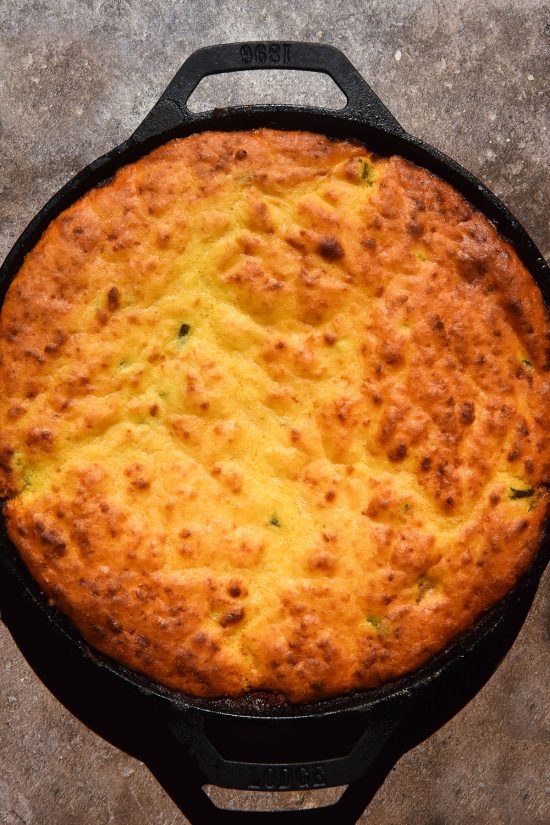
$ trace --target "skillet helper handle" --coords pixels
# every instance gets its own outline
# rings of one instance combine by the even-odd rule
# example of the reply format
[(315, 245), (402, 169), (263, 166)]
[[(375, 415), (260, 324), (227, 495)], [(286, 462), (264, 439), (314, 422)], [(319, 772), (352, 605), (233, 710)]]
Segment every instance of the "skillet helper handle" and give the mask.
[[(237, 761), (225, 758), (211, 742), (204, 728), (204, 716), (199, 712), (191, 710), (179, 712), (165, 708), (161, 714), (176, 738), (203, 775), (205, 782), (221, 787), (242, 790), (280, 791), (313, 789), (346, 785), (355, 782), (363, 777), (411, 706), (410, 699), (386, 709), (369, 711), (366, 716), (358, 718), (358, 739), (347, 755), (310, 762), (257, 762)], [(295, 730), (285, 734), (299, 739), (302, 732), (298, 720)], [(274, 733), (281, 720), (273, 720)], [(241, 734), (246, 742), (246, 730)]]
[(396, 133), (403, 133), (402, 129), (393, 116), (343, 53), (333, 46), (320, 43), (268, 41), (252, 41), (204, 47), (192, 53), (184, 63), (150, 112), (131, 137), (137, 141), (141, 141), (182, 124), (200, 121), (200, 115), (192, 115), (187, 106), (188, 99), (199, 83), (206, 76), (237, 71), (275, 69), (304, 70), (328, 74), (347, 98), (347, 105), (338, 114), (348, 119), (358, 119), (372, 126)]

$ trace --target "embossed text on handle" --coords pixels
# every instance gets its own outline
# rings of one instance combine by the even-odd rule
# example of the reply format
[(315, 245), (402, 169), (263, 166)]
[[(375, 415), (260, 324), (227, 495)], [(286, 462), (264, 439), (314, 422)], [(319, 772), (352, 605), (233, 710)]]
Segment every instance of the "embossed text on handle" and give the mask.
[(240, 52), (241, 64), (249, 66), (254, 66), (269, 65), (273, 66), (282, 65), (289, 65), (291, 62), (291, 43), (271, 43), (260, 43), (253, 45), (243, 44), (240, 48)]
[(326, 774), (324, 765), (307, 765), (285, 766), (278, 765), (258, 767), (249, 766), (248, 788), (252, 790), (287, 790), (293, 787), (304, 789), (322, 788), (326, 786)]

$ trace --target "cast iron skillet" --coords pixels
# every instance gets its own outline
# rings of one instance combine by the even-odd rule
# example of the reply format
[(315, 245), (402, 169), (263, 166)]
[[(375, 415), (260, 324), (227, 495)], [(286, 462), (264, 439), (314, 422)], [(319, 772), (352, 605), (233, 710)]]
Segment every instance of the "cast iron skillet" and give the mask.
[[(81, 636), (55, 608), (51, 607), (27, 571), (8, 537), (2, 520), (0, 535), (0, 560), (11, 585), (32, 599), (51, 626), (69, 638), (79, 651), (117, 679), (123, 679), (144, 696), (168, 724), (208, 783), (237, 789), (286, 790), (346, 785), (363, 776), (391, 736), (407, 736), (414, 725), (414, 706), (421, 697), (448, 684), (498, 643), (511, 616), (523, 619), (550, 554), (550, 536), (547, 528), (538, 553), (526, 574), (503, 600), (486, 612), (476, 625), (423, 667), (405, 677), (377, 689), (299, 706), (286, 705), (265, 694), (250, 695), (240, 700), (201, 700), (165, 688), (90, 649)], [(444, 178), (495, 224), (501, 234), (510, 241), (540, 287), (547, 308), (550, 304), (550, 272), (538, 250), (523, 228), (493, 194), (463, 168), (432, 147), (406, 133), (342, 53), (331, 46), (296, 42), (250, 42), (209, 47), (196, 51), (186, 61), (146, 118), (129, 139), (88, 166), (67, 184), (42, 208), (15, 244), (0, 270), (0, 302), (25, 257), (50, 221), (92, 187), (105, 181), (121, 167), (169, 140), (203, 130), (239, 130), (266, 127), (309, 130), (337, 138), (356, 138), (381, 155), (398, 154)], [(244, 106), (193, 114), (187, 109), (187, 100), (202, 78), (217, 73), (267, 68), (308, 70), (328, 74), (345, 94), (348, 103), (341, 111), (278, 105)], [(242, 761), (243, 739), (247, 759)]]

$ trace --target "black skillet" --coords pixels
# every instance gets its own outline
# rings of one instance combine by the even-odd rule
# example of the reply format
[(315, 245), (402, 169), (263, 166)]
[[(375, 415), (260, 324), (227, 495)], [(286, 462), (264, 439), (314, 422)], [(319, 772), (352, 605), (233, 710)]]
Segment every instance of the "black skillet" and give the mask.
[[(11, 587), (34, 602), (49, 625), (69, 639), (81, 657), (90, 658), (114, 679), (124, 680), (160, 714), (208, 783), (236, 789), (281, 790), (317, 788), (349, 784), (363, 777), (390, 738), (410, 739), (421, 698), (436, 696), (488, 661), (492, 671), (518, 631), (550, 555), (550, 537), (548, 529), (529, 571), (503, 600), (485, 613), (475, 626), (430, 662), (413, 673), (382, 688), (300, 706), (282, 704), (264, 693), (237, 700), (200, 700), (163, 687), (90, 649), (81, 636), (55, 608), (49, 606), (8, 539), (3, 522), (0, 533), (0, 560)], [(381, 155), (397, 153), (445, 179), (495, 224), (501, 234), (511, 242), (540, 288), (547, 308), (550, 304), (550, 272), (536, 246), (518, 222), (491, 192), (467, 171), (435, 149), (406, 133), (342, 53), (328, 45), (293, 42), (253, 42), (215, 46), (198, 50), (189, 57), (146, 118), (129, 139), (88, 166), (52, 197), (23, 232), (0, 269), (0, 301), (28, 251), (35, 245), (48, 223), (89, 189), (105, 181), (121, 167), (171, 139), (204, 130), (238, 130), (267, 127), (318, 132), (334, 138), (356, 138)], [(187, 109), (188, 98), (204, 76), (226, 72), (268, 68), (308, 70), (328, 74), (345, 94), (348, 104), (340, 111), (278, 105), (242, 106), (194, 114)], [(510, 621), (515, 627), (510, 638)]]

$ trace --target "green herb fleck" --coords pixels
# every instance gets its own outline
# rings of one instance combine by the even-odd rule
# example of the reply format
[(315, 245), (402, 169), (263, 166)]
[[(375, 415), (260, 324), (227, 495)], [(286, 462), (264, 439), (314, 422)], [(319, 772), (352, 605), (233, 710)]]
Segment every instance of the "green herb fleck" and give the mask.
[(185, 323), (182, 323), (179, 329), (178, 337), (181, 338), (186, 338), (189, 333), (191, 328), (189, 324)]
[(369, 186), (373, 186), (374, 180), (373, 170), (367, 161), (360, 159), (361, 169), (361, 179), (365, 181)]
[(274, 526), (279, 527), (281, 526), (281, 523), (279, 519), (276, 514), (273, 514), (270, 519), (269, 523)]
[(382, 621), (380, 617), (376, 615), (368, 615), (367, 617), (367, 621), (375, 628), (379, 628), (381, 624), (381, 620)]
[(404, 514), (410, 510), (412, 505), (410, 503), (406, 502), (401, 506), (401, 513)]
[(533, 366), (532, 362), (528, 359), (526, 358), (522, 358), (524, 359), (521, 359), (523, 364), (527, 366), (532, 368)]
[(532, 497), (535, 493), (535, 489), (533, 488), (519, 489), (511, 487), (510, 490), (510, 494), (509, 499), (518, 499)]
[(428, 258), (426, 254), (422, 251), (418, 251), (416, 254), (417, 258), (421, 261), (424, 262), (428, 261)]

